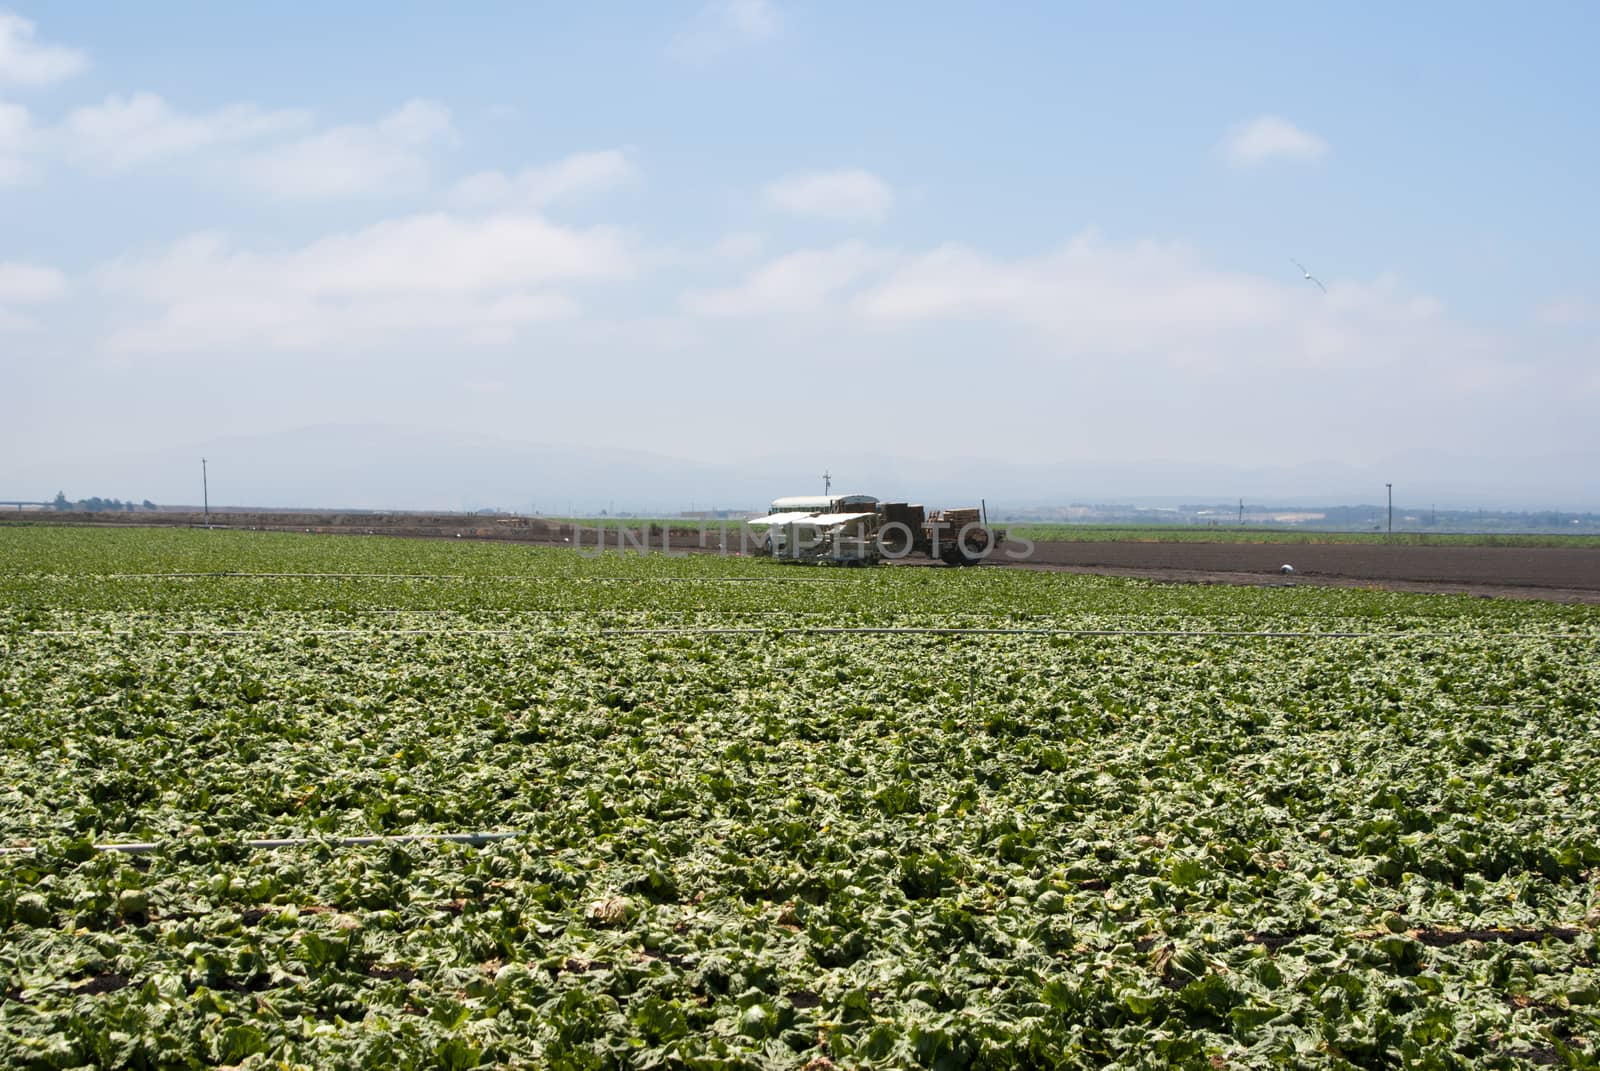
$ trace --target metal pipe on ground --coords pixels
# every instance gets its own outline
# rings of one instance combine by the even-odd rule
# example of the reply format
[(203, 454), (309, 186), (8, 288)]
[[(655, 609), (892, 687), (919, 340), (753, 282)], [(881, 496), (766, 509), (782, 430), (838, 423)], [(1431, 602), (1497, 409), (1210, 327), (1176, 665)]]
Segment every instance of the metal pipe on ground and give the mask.
[[(525, 835), (520, 832), (472, 832), (468, 833), (429, 833), (380, 836), (259, 838), (243, 841), (244, 846), (253, 850), (274, 850), (306, 846), (361, 847), (385, 844), (446, 842), (462, 844), (475, 847), (513, 839)], [(153, 854), (174, 843), (170, 841), (147, 841), (97, 844), (93, 846), (96, 852), (113, 852), (130, 855)], [(36, 850), (31, 847), (12, 847), (3, 849), (3, 853)]]

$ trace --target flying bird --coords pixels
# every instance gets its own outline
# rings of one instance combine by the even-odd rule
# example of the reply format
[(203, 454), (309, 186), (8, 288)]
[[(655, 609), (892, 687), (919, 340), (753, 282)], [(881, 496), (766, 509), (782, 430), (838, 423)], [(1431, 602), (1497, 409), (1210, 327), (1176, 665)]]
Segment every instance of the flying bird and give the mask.
[(1327, 293), (1327, 289), (1323, 283), (1309, 272), (1310, 271), (1297, 261), (1291, 258), (1291, 262), (1302, 272), (1304, 279), (1314, 283), (1325, 293)]

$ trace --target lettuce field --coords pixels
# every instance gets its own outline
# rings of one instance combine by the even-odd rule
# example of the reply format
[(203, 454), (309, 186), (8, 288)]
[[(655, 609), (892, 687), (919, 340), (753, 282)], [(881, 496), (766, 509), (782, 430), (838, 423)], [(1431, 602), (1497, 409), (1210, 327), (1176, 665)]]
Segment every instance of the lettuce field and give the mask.
[(1315, 587), (1187, 587), (1000, 568), (809, 570), (733, 558), (599, 557), (510, 546), (210, 531), (15, 529), (0, 529), (0, 1059), (5, 1067), (608, 1068), (1593, 1067), (1600, 1058), (1600, 609)]

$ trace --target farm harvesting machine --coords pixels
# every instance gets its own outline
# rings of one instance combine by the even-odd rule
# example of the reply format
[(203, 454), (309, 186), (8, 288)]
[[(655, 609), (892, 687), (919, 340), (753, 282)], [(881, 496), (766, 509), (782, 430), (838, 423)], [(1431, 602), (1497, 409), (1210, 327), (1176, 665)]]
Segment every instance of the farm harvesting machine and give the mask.
[(1004, 532), (988, 527), (985, 507), (975, 507), (929, 511), (919, 504), (881, 502), (872, 496), (857, 494), (781, 497), (772, 503), (768, 514), (746, 522), (763, 536), (760, 552), (786, 562), (861, 566), (924, 557), (956, 566), (977, 565), (1004, 541)]

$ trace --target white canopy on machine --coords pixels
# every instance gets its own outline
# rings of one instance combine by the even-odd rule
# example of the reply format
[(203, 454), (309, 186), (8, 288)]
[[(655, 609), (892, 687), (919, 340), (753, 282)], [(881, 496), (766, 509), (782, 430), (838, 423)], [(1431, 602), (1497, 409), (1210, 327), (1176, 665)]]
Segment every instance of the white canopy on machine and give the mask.
[(754, 528), (798, 526), (821, 529), (833, 528), (854, 521), (876, 517), (874, 512), (843, 513), (785, 512), (750, 519), (747, 524)]
[(787, 526), (791, 524), (810, 524), (816, 520), (817, 516), (814, 512), (783, 512), (752, 518), (746, 522), (751, 527), (761, 528), (775, 526)]

